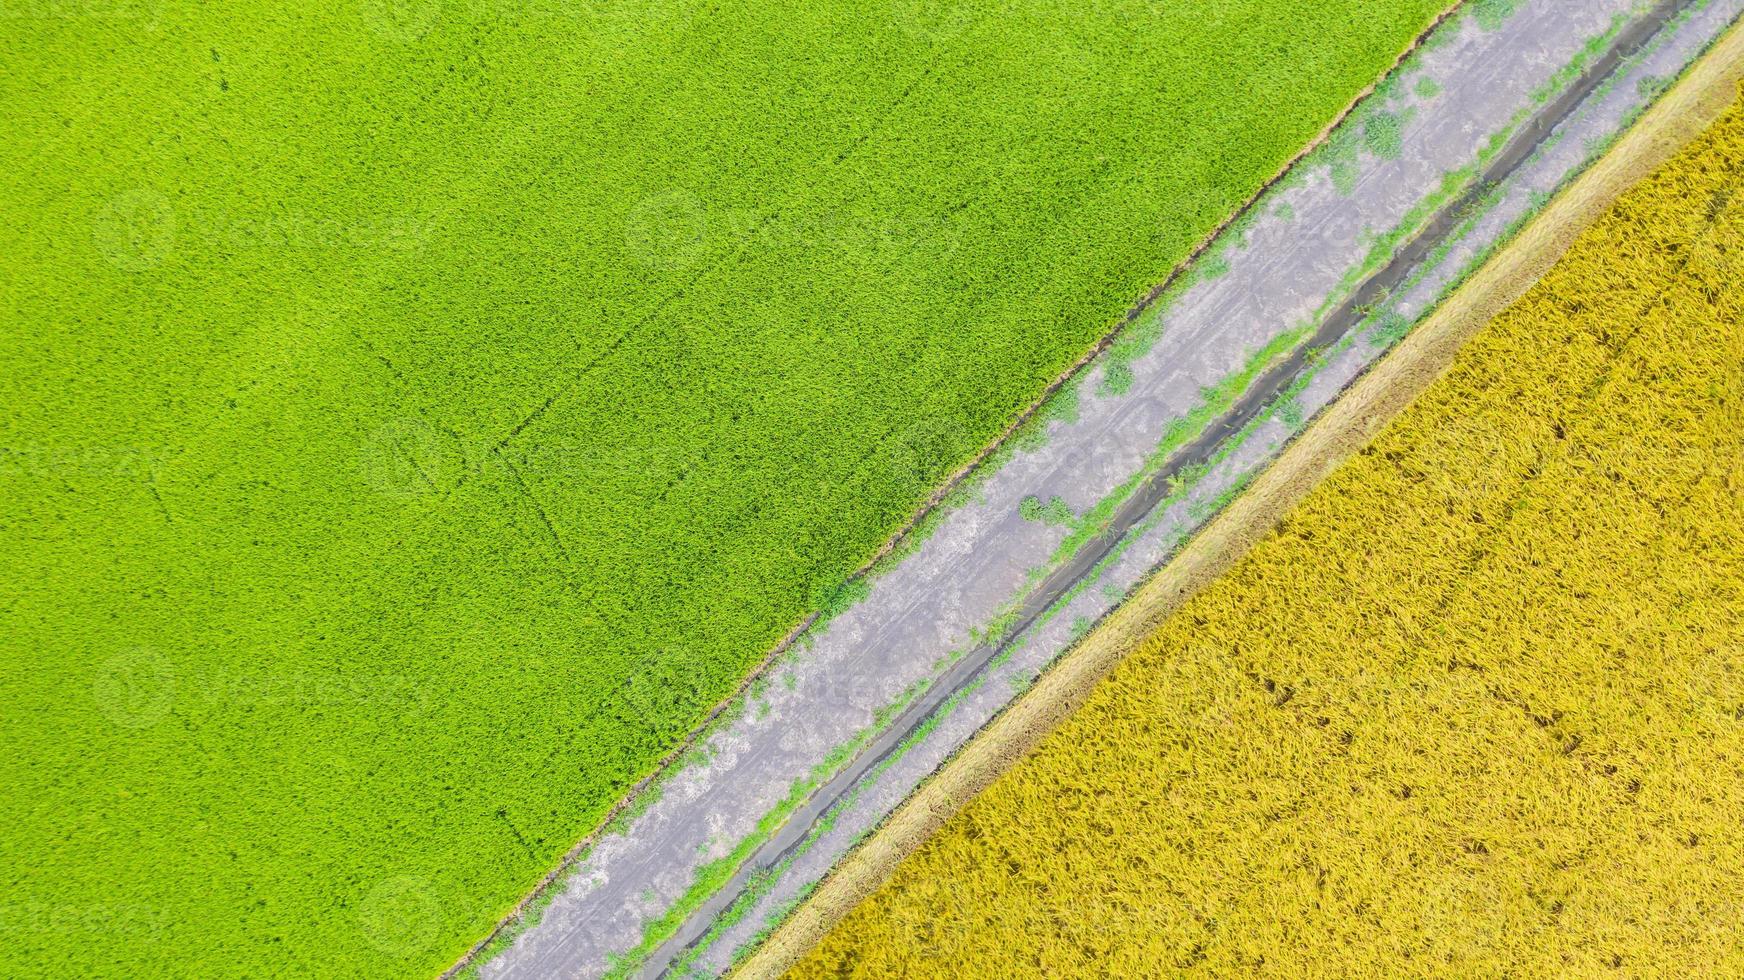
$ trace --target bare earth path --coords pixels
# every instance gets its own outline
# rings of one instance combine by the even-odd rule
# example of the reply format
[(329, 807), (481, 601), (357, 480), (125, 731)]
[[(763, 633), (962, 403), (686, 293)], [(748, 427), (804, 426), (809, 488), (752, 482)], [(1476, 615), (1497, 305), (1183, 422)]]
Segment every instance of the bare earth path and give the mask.
[[(1469, 16), (1450, 23), (1342, 128), (1346, 134), (1263, 199), (1255, 220), (1200, 265), (1212, 272), (1134, 325), (1130, 335), (1151, 343), (1119, 343), (1072, 386), (1042, 445), (1016, 451), (909, 556), (877, 580), (864, 600), (809, 636), (737, 716), (706, 739), (706, 758), (667, 779), (657, 800), (585, 856), (538, 923), (478, 971), (486, 977), (598, 976), (613, 968), (656, 976), (673, 963), (715, 974), (938, 765), (1275, 454), (1305, 417), (1332, 399), (1494, 241), (1585, 161), (1655, 91), (1651, 81), (1675, 74), (1744, 9), (1744, 0), (1657, 4), (1634, 0), (1525, 0), (1500, 24)], [(1438, 210), (1470, 192), (1458, 223), (1423, 232)], [(1400, 246), (1444, 232), (1447, 244), (1393, 263)], [(1493, 194), (1472, 192), (1479, 171), (1509, 177)], [(1632, 54), (1615, 73), (1593, 69), (1607, 53)], [(1339, 340), (1312, 361), (1290, 350)], [(1387, 289), (1354, 292), (1383, 272)], [(1682, 10), (1663, 30), (1656, 18)]]

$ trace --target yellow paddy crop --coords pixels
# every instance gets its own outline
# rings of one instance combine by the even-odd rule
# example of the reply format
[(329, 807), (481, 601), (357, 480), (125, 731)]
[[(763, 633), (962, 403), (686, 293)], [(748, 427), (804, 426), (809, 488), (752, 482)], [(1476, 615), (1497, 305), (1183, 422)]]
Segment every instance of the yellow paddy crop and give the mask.
[(1030, 755), (948, 823), (797, 967), (797, 976), (1262, 975), (1744, 976), (1744, 434), (1744, 109), (1736, 105), (1713, 129), (1621, 199), (1534, 289), (1465, 346), (1449, 373), (1320, 487), (1234, 569), (1180, 609)]

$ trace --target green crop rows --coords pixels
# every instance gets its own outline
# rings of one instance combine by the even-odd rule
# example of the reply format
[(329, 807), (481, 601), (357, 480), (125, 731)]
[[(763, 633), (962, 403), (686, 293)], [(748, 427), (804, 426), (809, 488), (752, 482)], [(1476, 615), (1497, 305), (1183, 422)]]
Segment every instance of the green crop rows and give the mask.
[(0, 487), (4, 487), (0, 732), (7, 959), (31, 975), (433, 975), (477, 940), (808, 611), (821, 607), (946, 474), (973, 455), (1386, 66), (1443, 0), (1114, 0), (1095, 4), (425, 0), (281, 4), (9, 3), (0, 40), (1, 222)]

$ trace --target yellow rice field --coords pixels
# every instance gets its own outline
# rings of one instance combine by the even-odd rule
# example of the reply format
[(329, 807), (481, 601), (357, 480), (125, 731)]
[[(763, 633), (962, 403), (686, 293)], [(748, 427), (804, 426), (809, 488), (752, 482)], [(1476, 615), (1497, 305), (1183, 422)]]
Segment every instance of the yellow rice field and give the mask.
[(1250, 556), (1184, 607), (1096, 689), (1087, 704), (915, 853), (794, 971), (799, 976), (1255, 975), (1290, 976), (1744, 976), (1744, 109), (1736, 105), (1716, 126), (1619, 201), (1532, 291), (1470, 341), (1446, 376), (1314, 492)]

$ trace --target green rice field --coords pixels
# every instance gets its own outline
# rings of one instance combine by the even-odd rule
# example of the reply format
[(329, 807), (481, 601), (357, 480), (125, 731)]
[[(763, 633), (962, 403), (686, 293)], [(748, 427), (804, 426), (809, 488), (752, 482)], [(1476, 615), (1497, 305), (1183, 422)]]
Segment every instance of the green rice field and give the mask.
[(482, 936), (793, 627), (1197, 243), (1393, 62), (1445, 0), (1098, 0), (1090, 3), (797, 0), (427, 0), (201, 5), (169, 0), (16, 1), (0, 30), (0, 263), (0, 779), (8, 786), (0, 840), (6, 961), (21, 976), (434, 976)]

